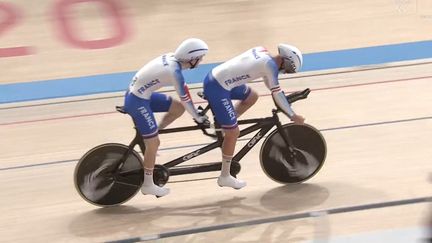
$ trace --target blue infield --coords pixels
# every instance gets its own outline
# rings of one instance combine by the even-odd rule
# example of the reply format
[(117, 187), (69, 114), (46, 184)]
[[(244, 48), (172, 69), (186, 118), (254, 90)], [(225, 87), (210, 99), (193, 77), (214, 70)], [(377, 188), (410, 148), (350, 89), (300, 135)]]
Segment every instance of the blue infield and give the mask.
[[(117, 73), (71, 78), (37, 81), (18, 83), (0, 85), (0, 104), (6, 103), (28, 101), (52, 98), (56, 98), (112, 92), (123, 91), (128, 87), (129, 83), (135, 72), (124, 72)], [(304, 54), (304, 65), (302, 71), (310, 71), (359, 66), (370, 65), (409, 60), (423, 59), (432, 57), (432, 41), (415, 42), (369, 47), (331, 51)], [(204, 76), (219, 63), (213, 63), (211, 64), (203, 64), (192, 71), (188, 70), (184, 72), (185, 78), (188, 83), (196, 83), (201, 82)]]

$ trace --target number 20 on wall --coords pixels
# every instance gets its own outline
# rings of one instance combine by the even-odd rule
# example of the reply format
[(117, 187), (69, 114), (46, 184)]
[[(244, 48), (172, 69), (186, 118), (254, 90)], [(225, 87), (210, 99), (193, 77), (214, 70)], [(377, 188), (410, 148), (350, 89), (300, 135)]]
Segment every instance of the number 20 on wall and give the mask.
[[(56, 0), (51, 12), (55, 20), (53, 24), (58, 32), (62, 41), (76, 48), (87, 49), (98, 49), (107, 48), (119, 45), (124, 42), (129, 38), (129, 32), (124, 17), (121, 13), (121, 7), (117, 0)], [(111, 36), (104, 39), (90, 40), (86, 40), (79, 36), (78, 32), (73, 26), (73, 19), (66, 17), (72, 6), (81, 3), (91, 3), (99, 5), (113, 21), (110, 25), (112, 29)], [(0, 37), (7, 32), (12, 31), (22, 18), (20, 10), (10, 3), (0, 2), (0, 16), (4, 16), (0, 20)], [(35, 53), (35, 48), (28, 46), (20, 46), (18, 47), (14, 47), (0, 48), (0, 57), (9, 57), (30, 55)]]

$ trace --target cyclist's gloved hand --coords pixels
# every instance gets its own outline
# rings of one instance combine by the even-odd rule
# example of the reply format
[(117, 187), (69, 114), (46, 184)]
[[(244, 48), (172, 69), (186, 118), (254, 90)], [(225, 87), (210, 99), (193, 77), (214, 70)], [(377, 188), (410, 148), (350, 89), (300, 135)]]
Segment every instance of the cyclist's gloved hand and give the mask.
[(207, 116), (202, 114), (204, 110), (205, 109), (201, 106), (200, 105), (197, 109), (199, 115), (202, 116)]
[(303, 125), (301, 124), (305, 124), (304, 123), (305, 118), (299, 115), (295, 114), (294, 115), (290, 117), (291, 121), (292, 121), (296, 124)]
[(205, 115), (203, 116), (198, 116), (198, 118), (196, 119), (194, 119), (197, 124), (200, 125), (206, 126), (206, 127), (210, 126), (210, 121), (209, 121), (207, 116)]

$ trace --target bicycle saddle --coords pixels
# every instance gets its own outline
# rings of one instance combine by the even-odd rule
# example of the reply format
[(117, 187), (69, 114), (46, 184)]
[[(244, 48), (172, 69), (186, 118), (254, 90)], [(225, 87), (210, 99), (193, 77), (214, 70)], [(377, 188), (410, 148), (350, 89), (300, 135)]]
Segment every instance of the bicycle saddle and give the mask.
[(198, 93), (197, 91), (197, 95), (201, 98), (205, 100), (207, 100), (203, 91), (199, 91)]
[(124, 114), (128, 113), (124, 110), (124, 106), (116, 106), (116, 110), (121, 113)]

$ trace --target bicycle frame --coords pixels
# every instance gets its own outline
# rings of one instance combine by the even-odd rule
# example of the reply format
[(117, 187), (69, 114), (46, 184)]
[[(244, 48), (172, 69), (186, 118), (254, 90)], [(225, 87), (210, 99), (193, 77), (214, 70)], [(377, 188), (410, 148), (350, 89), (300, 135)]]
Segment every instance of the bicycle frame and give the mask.
[[(217, 162), (202, 164), (179, 166), (178, 165), (222, 146), (223, 138), (221, 131), (216, 131), (217, 139), (216, 141), (186, 154), (163, 164), (170, 172), (170, 176), (206, 172), (217, 171), (221, 170), (221, 162)], [(277, 129), (282, 127), (277, 114), (278, 110), (272, 110), (273, 116), (264, 118), (239, 120), (238, 125), (254, 124), (241, 130), (240, 133), (239, 138), (258, 130), (259, 130), (243, 147), (242, 149), (235, 154), (232, 160), (234, 162), (238, 162), (276, 125)], [(134, 139), (129, 145), (129, 149), (125, 157), (126, 158), (129, 152), (133, 150), (136, 145), (139, 145), (142, 152), (144, 155), (145, 149), (144, 141), (136, 128), (136, 135)], [(185, 127), (180, 127), (160, 130), (159, 134), (173, 133), (178, 132), (197, 130), (202, 129), (198, 126), (187, 126)]]
[[(240, 132), (239, 138), (244, 136), (257, 130), (259, 130), (248, 142), (243, 148), (234, 155), (232, 161), (234, 165), (240, 161), (275, 125), (280, 133), (289, 150), (292, 157), (295, 153), (293, 148), (293, 144), (289, 136), (282, 127), (277, 113), (281, 111), (279, 108), (272, 110), (272, 116), (264, 118), (239, 120), (238, 125), (251, 124), (255, 124), (243, 129)], [(204, 172), (217, 171), (221, 170), (221, 162), (217, 162), (182, 166), (176, 166), (212, 150), (222, 146), (223, 138), (222, 134), (216, 122), (216, 141), (163, 164), (163, 166), (169, 170), (170, 176)], [(135, 125), (136, 135), (130, 144), (128, 150), (119, 162), (118, 168), (120, 168), (130, 153), (138, 144), (143, 154), (145, 153), (145, 144)], [(158, 130), (160, 134), (197, 130), (201, 129), (205, 135), (210, 136), (205, 129), (198, 125), (196, 126), (189, 126)], [(307, 98), (307, 97), (311, 90), (305, 89), (304, 91), (292, 93), (286, 97), (290, 104), (298, 100)], [(207, 107), (203, 111), (203, 115), (211, 108), (207, 103)], [(125, 113), (124, 111), (120, 110), (120, 112)]]

